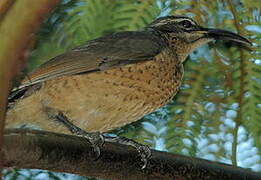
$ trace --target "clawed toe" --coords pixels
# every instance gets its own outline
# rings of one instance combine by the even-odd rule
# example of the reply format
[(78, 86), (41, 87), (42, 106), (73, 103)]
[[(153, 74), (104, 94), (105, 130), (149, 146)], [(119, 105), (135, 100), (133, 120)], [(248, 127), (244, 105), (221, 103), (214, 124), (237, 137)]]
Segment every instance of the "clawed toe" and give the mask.
[(96, 159), (98, 159), (101, 153), (100, 154), (100, 149), (103, 145), (105, 141), (104, 138), (104, 136), (98, 132), (92, 133), (82, 132), (79, 134), (78, 135), (83, 137), (87, 139), (91, 144), (96, 155)]
[(127, 145), (134, 147), (138, 151), (140, 156), (141, 156), (141, 160), (143, 164), (142, 167), (142, 169), (146, 168), (146, 167), (151, 156), (151, 151), (149, 147), (136, 142), (133, 140), (123, 137), (105, 137), (105, 141), (109, 142), (113, 142), (122, 144)]
[(137, 149), (141, 157), (141, 160), (143, 163), (142, 169), (146, 168), (147, 164), (148, 164), (148, 160), (149, 160), (152, 154), (151, 155), (151, 151), (149, 147), (145, 145), (141, 145), (137, 147)]

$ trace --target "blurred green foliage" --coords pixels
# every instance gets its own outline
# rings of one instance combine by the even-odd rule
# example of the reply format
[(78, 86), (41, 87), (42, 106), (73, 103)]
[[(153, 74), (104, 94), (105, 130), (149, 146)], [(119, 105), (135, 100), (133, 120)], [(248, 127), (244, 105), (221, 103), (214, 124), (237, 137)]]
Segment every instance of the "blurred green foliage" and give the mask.
[[(181, 90), (171, 102), (160, 110), (145, 117), (140, 121), (114, 131), (112, 133), (128, 137), (149, 145), (153, 148), (198, 157), (229, 163), (237, 159), (238, 165), (261, 172), (261, 162), (260, 158), (261, 150), (261, 100), (260, 96), (261, 88), (261, 64), (260, 49), (261, 43), (260, 10), (259, 3), (255, 0), (214, 0), (210, 2), (206, 0), (123, 0), (64, 0), (49, 17), (38, 34), (36, 44), (31, 54), (29, 63), (27, 67), (30, 71), (47, 60), (69, 49), (79, 45), (88, 40), (113, 32), (140, 29), (159, 16), (180, 14), (192, 17), (200, 24), (207, 27), (215, 27), (238, 32), (250, 39), (253, 43), (252, 51), (248, 51), (241, 47), (237, 47), (227, 43), (211, 43), (192, 53), (185, 64), (185, 76)], [(38, 179), (39, 174), (45, 174), (45, 178), (54, 179), (66, 179), (72, 175), (33, 170), (5, 170), (6, 179)], [(247, 151), (252, 153), (240, 157), (236, 155)], [(72, 176), (77, 180), (82, 177)], [(237, 146), (237, 150), (232, 148)]]

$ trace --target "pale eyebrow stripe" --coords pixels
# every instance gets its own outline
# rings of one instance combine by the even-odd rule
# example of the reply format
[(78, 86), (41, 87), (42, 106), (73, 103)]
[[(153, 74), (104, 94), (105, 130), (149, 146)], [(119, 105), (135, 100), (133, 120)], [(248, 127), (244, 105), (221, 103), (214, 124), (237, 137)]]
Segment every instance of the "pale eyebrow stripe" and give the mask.
[(170, 20), (169, 19), (163, 20), (160, 22), (154, 25), (154, 26), (158, 26), (169, 23), (171, 21), (176, 22), (180, 22), (186, 20), (190, 21), (193, 25), (196, 25), (196, 23), (190, 19), (186, 18), (179, 18)]
[(180, 22), (186, 20), (190, 21), (193, 25), (196, 25), (196, 23), (190, 19), (186, 18), (178, 18), (176, 19), (170, 20), (176, 22)]

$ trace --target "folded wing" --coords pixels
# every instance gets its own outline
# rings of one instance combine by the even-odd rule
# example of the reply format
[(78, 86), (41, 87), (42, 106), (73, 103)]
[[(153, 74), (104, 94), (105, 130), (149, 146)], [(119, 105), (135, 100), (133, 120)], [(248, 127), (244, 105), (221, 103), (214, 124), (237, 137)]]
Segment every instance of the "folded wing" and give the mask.
[(166, 47), (164, 40), (159, 37), (156, 32), (140, 31), (135, 32), (121, 32), (106, 36), (93, 40), (89, 41), (84, 45), (76, 48), (70, 51), (56, 57), (48, 61), (42, 65), (35, 71), (29, 75), (29, 77), (23, 80), (21, 84), (18, 88), (19, 89), (39, 83), (48, 80), (63, 76), (79, 74), (84, 73), (91, 73), (97, 71), (101, 71), (112, 68), (116, 68), (128, 64), (151, 60)]

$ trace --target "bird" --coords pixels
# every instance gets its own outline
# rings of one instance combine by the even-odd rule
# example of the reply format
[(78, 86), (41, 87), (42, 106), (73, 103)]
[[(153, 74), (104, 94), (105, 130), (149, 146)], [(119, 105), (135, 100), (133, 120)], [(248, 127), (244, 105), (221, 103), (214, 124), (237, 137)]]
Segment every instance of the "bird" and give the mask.
[[(251, 45), (249, 40), (238, 34), (225, 30), (203, 27), (191, 18), (184, 16), (166, 16), (157, 18), (141, 30), (118, 32), (88, 41), (84, 44), (51, 59), (40, 66), (21, 81), (20, 85), (12, 90), (6, 115), (6, 128), (31, 128), (60, 133), (82, 135), (88, 139), (98, 151), (103, 138), (101, 134), (134, 122), (168, 103), (175, 95), (181, 86), (183, 74), (183, 63), (191, 52), (210, 41), (219, 40), (231, 41), (243, 45)], [(130, 140), (118, 138), (118, 142), (126, 142), (141, 151), (148, 152), (141, 161), (147, 162), (146, 158), (151, 155), (147, 149)]]

